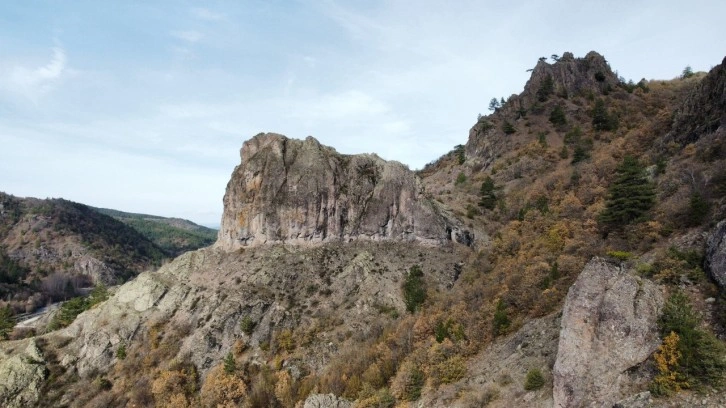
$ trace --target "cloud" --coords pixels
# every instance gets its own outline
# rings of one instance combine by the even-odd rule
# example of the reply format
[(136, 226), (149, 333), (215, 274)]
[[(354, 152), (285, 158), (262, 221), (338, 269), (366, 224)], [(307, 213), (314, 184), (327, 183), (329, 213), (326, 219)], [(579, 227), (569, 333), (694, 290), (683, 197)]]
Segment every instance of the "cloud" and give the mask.
[(174, 37), (181, 40), (191, 43), (196, 43), (200, 41), (200, 40), (204, 38), (204, 34), (197, 31), (191, 30), (187, 30), (185, 31), (173, 31), (169, 34)]
[(225, 14), (212, 11), (206, 8), (191, 8), (191, 14), (197, 18), (202, 20), (209, 21), (218, 21), (226, 19), (226, 15)]
[(53, 87), (62, 77), (66, 71), (67, 61), (67, 57), (65, 51), (59, 47), (54, 47), (52, 59), (45, 65), (35, 68), (31, 68), (21, 65), (15, 65), (2, 69), (0, 66), (0, 89), (5, 89), (13, 93), (21, 95), (30, 100), (36, 102), (44, 94), (50, 91)]

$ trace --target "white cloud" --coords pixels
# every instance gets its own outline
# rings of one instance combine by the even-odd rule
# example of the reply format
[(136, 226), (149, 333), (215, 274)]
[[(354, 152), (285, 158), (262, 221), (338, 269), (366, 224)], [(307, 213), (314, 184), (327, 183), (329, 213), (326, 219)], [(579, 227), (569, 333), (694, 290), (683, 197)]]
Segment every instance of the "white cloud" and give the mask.
[(174, 37), (181, 40), (191, 43), (196, 43), (204, 38), (204, 34), (194, 30), (188, 30), (184, 31), (172, 31), (170, 34)]
[(191, 8), (191, 14), (197, 18), (202, 20), (211, 21), (218, 21), (226, 19), (226, 15), (225, 14), (212, 11), (206, 8)]
[(35, 102), (44, 94), (50, 91), (53, 87), (62, 77), (66, 71), (67, 59), (65, 51), (59, 47), (54, 47), (52, 59), (45, 65), (35, 68), (31, 68), (21, 65), (14, 65), (4, 68), (0, 67), (0, 88), (22, 96)]

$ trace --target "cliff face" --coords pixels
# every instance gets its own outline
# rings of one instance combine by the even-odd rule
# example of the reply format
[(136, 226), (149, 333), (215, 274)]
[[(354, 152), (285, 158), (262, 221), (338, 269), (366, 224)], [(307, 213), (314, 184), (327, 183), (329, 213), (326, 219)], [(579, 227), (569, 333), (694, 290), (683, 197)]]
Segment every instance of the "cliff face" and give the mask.
[(664, 138), (664, 144), (674, 141), (682, 145), (695, 142), (705, 135), (716, 133), (718, 138), (723, 141), (724, 129), (726, 122), (726, 57), (723, 62), (712, 69), (694, 88), (679, 107), (673, 113), (673, 120), (671, 130)]
[(386, 161), (374, 155), (342, 155), (311, 137), (303, 141), (288, 139), (280, 134), (260, 134), (245, 142), (241, 150), (242, 163), (235, 168), (224, 197), (224, 211), (217, 246), (229, 250), (268, 243), (310, 243), (330, 241), (350, 241), (358, 239), (416, 241), (433, 244), (442, 243), (450, 237), (445, 220), (438, 214), (434, 204), (424, 197), (422, 185), (413, 172), (400, 163)]

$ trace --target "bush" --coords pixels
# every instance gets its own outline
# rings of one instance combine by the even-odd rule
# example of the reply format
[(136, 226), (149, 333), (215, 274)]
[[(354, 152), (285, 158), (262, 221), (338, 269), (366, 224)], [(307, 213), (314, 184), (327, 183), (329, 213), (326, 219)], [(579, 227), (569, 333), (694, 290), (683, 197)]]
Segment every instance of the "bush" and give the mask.
[(241, 321), (240, 323), (240, 327), (244, 334), (251, 335), (254, 331), (256, 324), (249, 316), (245, 316)]
[(683, 388), (688, 388), (688, 384), (677, 370), (681, 354), (678, 349), (680, 338), (675, 332), (672, 332), (664, 338), (662, 345), (658, 347), (658, 351), (654, 355), (654, 359), (659, 373), (654, 379), (650, 387), (652, 393), (659, 396), (667, 396), (679, 391)]
[(616, 130), (619, 124), (618, 117), (614, 114), (609, 112), (605, 105), (604, 101), (602, 99), (598, 99), (596, 102), (592, 112), (592, 124), (594, 129), (600, 131), (612, 131)]
[(510, 122), (505, 120), (502, 126), (502, 129), (505, 134), (509, 135), (517, 132), (515, 128)]
[(703, 385), (718, 386), (722, 385), (726, 371), (726, 346), (711, 333), (700, 327), (701, 319), (693, 310), (686, 295), (681, 292), (675, 292), (668, 299), (659, 322), (661, 333), (664, 338), (674, 333), (678, 336), (677, 351), (680, 357), (672, 370), (689, 385)]
[(561, 105), (556, 105), (549, 116), (549, 120), (553, 125), (557, 126), (561, 126), (567, 123), (565, 112)]
[(524, 385), (524, 389), (528, 391), (538, 390), (543, 387), (545, 381), (542, 372), (537, 368), (533, 368), (528, 371), (526, 376), (526, 380)]
[(419, 265), (413, 265), (410, 269), (406, 276), (402, 287), (406, 309), (411, 313), (415, 313), (420, 307), (426, 299), (426, 294), (425, 283), (423, 279), (423, 272)]
[(506, 333), (506, 332), (509, 327), (511, 322), (507, 314), (506, 307), (501, 299), (497, 303), (493, 319), (493, 334), (496, 336)]
[(462, 172), (460, 172), (457, 176), (456, 180), (455, 181), (455, 185), (459, 185), (465, 183), (467, 179), (466, 175)]

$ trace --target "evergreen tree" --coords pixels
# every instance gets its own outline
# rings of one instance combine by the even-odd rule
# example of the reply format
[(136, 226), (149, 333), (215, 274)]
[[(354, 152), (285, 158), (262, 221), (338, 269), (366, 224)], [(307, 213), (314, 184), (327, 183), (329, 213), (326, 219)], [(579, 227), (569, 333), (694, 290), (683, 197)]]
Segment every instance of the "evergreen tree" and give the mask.
[(426, 292), (425, 283), (423, 279), (423, 272), (419, 265), (413, 265), (406, 276), (402, 286), (406, 308), (410, 313), (414, 313), (424, 302), (427, 296)]
[(655, 203), (655, 187), (646, 175), (644, 167), (633, 156), (626, 156), (616, 171), (616, 177), (610, 186), (605, 210), (598, 217), (599, 222), (608, 227), (621, 227), (625, 225), (643, 220), (647, 213)]
[(592, 112), (592, 123), (595, 130), (609, 131), (613, 131), (617, 129), (618, 125), (618, 119), (616, 115), (609, 113), (605, 105), (605, 103), (602, 99), (598, 99), (596, 102)]
[(0, 340), (7, 339), (9, 335), (12, 331), (15, 325), (15, 322), (13, 318), (13, 313), (12, 309), (8, 306), (0, 309)]
[(567, 121), (564, 109), (561, 105), (556, 105), (552, 111), (550, 115), (549, 120), (553, 125), (557, 126), (566, 125)]
[(230, 351), (225, 358), (224, 361), (224, 371), (229, 374), (231, 374), (235, 372), (237, 367), (236, 368), (236, 363), (233, 355)]
[(480, 190), (480, 197), (479, 206), (483, 207), (489, 210), (495, 209), (497, 198), (495, 192), (496, 188), (494, 182), (488, 175), (482, 184)]

